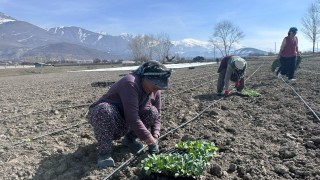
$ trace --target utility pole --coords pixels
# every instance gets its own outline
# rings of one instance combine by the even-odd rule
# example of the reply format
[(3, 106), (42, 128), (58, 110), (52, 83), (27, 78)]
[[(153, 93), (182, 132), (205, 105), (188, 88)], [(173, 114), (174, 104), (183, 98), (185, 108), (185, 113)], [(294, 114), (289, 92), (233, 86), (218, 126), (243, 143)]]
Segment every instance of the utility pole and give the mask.
[(276, 41), (275, 44), (275, 55), (277, 53), (276, 48)]

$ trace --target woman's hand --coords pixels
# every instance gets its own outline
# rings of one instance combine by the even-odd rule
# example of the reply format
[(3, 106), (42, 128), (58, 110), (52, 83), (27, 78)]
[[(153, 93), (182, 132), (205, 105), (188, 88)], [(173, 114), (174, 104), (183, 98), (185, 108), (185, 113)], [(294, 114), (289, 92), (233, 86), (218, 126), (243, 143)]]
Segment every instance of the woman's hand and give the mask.
[(156, 139), (152, 136), (150, 138), (145, 141), (145, 142), (147, 145), (156, 144), (158, 143)]
[(157, 139), (159, 138), (159, 135), (157, 134), (153, 134), (153, 137)]
[(148, 146), (148, 151), (150, 154), (154, 154), (159, 152), (159, 147), (157, 139), (155, 139), (152, 135), (147, 141), (146, 139), (146, 143)]

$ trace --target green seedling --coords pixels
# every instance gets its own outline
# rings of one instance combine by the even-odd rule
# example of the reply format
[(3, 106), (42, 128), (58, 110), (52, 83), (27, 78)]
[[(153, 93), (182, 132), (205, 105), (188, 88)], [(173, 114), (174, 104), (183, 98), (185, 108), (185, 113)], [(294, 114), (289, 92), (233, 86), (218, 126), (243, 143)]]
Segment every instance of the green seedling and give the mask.
[(142, 161), (141, 165), (148, 176), (152, 173), (158, 173), (170, 175), (174, 175), (175, 177), (182, 176), (198, 176), (202, 174), (204, 170), (204, 168), (210, 165), (210, 160), (215, 154), (218, 149), (214, 144), (215, 143), (204, 141), (199, 140), (195, 141), (191, 141), (179, 142), (175, 147), (186, 152), (187, 153), (163, 153), (156, 155), (150, 155)]
[(261, 95), (260, 93), (255, 90), (250, 90), (246, 89), (248, 90), (244, 90), (243, 89), (242, 94), (250, 97), (257, 97)]
[(28, 143), (29, 143), (29, 144), (33, 142), (33, 138), (31, 137), (29, 137), (24, 140)]

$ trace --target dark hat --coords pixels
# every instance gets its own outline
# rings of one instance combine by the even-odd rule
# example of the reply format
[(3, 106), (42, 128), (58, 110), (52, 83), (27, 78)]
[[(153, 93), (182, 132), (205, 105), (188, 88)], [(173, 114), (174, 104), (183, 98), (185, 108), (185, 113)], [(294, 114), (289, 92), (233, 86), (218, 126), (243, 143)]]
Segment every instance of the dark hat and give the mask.
[(289, 32), (292, 32), (296, 33), (298, 30), (296, 27), (291, 27), (289, 30)]
[(157, 87), (159, 90), (163, 90), (168, 89), (168, 87), (169, 77), (171, 76), (171, 72), (172, 70), (165, 67), (164, 65), (157, 61), (149, 61), (144, 63), (135, 71), (133, 71), (137, 74), (141, 76), (153, 85)]
[(144, 79), (151, 83), (153, 85), (157, 87), (157, 89), (161, 90), (165, 90), (168, 89), (168, 83), (169, 79), (168, 78), (164, 78), (155, 76), (145, 76)]

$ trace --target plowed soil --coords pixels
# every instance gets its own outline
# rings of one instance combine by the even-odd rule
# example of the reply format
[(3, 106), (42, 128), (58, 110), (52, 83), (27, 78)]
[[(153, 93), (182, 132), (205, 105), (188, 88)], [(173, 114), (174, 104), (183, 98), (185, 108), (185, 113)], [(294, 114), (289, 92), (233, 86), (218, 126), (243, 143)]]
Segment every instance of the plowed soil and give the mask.
[[(297, 81), (293, 83), (287, 83), (286, 79), (279, 79), (270, 71), (272, 58), (254, 58), (248, 60), (248, 68), (246, 76), (246, 88), (258, 91), (262, 95), (258, 97), (245, 97), (234, 94), (224, 98), (215, 95), (218, 65), (203, 66), (192, 68), (175, 69), (170, 82), (170, 89), (163, 92), (162, 130), (161, 128), (160, 150), (166, 150), (171, 148), (182, 139), (202, 139), (213, 141), (219, 148), (217, 155), (212, 159), (211, 164), (198, 179), (320, 179), (320, 122), (318, 118), (320, 110), (320, 58), (305, 56), (296, 74)], [(61, 179), (75, 180), (82, 179), (103, 179), (108, 176), (129, 159), (133, 160), (118, 171), (109, 179), (143, 179), (143, 174), (138, 162), (148, 154), (135, 155), (119, 141), (115, 141), (112, 154), (117, 166), (104, 169), (99, 169), (96, 165), (97, 150), (92, 128), (87, 122), (85, 118), (88, 106), (106, 92), (108, 87), (92, 87), (91, 83), (100, 81), (109, 84), (119, 79), (130, 71), (106, 72), (81, 72), (37, 73), (34, 69), (34, 74), (22, 75), (18, 72), (13, 76), (0, 76), (0, 179), (32, 179), (36, 180)], [(170, 133), (166, 133), (184, 123), (185, 125)], [(304, 104), (300, 97), (312, 108), (313, 112)]]

